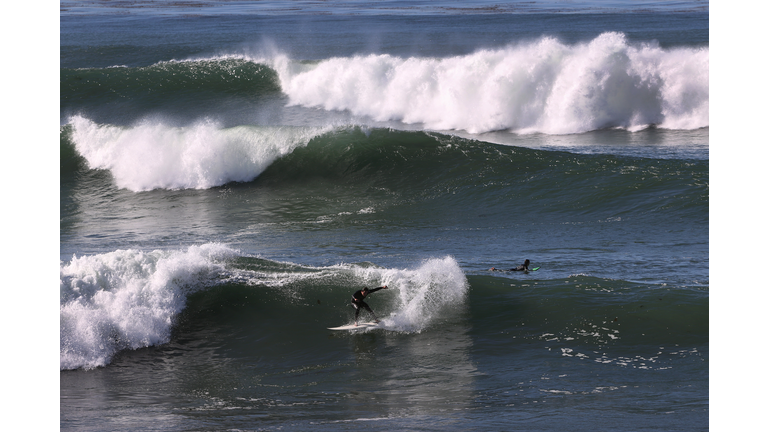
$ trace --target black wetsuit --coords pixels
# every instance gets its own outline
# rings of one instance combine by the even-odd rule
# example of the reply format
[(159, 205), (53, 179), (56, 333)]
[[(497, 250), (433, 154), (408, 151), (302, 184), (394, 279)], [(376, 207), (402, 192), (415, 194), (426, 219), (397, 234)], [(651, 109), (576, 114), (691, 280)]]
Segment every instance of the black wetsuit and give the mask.
[(529, 271), (528, 267), (529, 263), (525, 263), (513, 268), (507, 270), (499, 269), (492, 268), (493, 271)]
[(383, 289), (385, 287), (380, 287), (376, 288), (367, 290), (367, 294), (363, 294), (363, 290), (359, 290), (354, 293), (352, 297), (352, 305), (356, 308), (355, 318), (355, 322), (357, 322), (358, 316), (361, 308), (365, 309), (374, 316), (374, 319), (377, 319), (375, 313), (371, 309), (368, 304), (363, 301), (364, 297), (376, 291)]

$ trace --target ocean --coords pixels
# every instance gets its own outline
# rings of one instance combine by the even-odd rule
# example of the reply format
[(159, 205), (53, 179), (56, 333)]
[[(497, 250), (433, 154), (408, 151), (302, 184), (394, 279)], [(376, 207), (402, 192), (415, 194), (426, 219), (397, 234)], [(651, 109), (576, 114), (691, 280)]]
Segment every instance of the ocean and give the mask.
[[(709, 429), (710, 360), (709, 343), (709, 3), (700, 1), (382, 2), (245, 1), (121, 2), (60, 1), (59, 148), (59, 425), (61, 431), (302, 431), (631, 430), (700, 431)], [(354, 321), (353, 292), (386, 285), (365, 300), (381, 320), (381, 328), (355, 331), (328, 330)], [(506, 271), (527, 260), (536, 271)]]

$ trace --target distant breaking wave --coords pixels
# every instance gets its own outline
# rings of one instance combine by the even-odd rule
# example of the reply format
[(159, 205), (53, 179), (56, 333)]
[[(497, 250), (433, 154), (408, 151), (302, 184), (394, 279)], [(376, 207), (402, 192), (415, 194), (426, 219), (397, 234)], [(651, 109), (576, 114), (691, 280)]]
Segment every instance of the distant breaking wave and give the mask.
[(651, 125), (662, 128), (690, 130), (709, 126), (709, 49), (705, 47), (660, 48), (655, 42), (630, 44), (623, 33), (608, 32), (586, 43), (568, 45), (550, 37), (509, 45), (505, 48), (482, 50), (467, 55), (442, 58), (418, 57), (399, 57), (386, 54), (374, 54), (309, 61), (293, 59), (275, 49), (260, 53), (245, 52), (161, 62), (145, 68), (63, 69), (61, 99), (65, 107), (79, 106), (73, 113), (92, 103), (94, 111), (104, 105), (132, 103), (127, 109), (163, 107), (168, 104), (226, 106), (217, 104), (230, 97), (261, 101), (284, 93), (288, 105), (347, 112), (378, 121), (397, 121), (431, 130), (462, 130), (471, 133), (506, 131), (517, 133), (572, 134), (608, 128), (643, 129)]
[[(314, 62), (292, 60), (277, 51), (262, 55), (232, 54), (211, 58), (163, 62), (144, 68), (67, 70), (62, 90), (62, 101), (97, 99), (97, 106), (119, 106), (123, 98), (133, 103), (128, 108), (164, 106), (158, 101), (173, 101), (178, 104), (210, 99), (225, 107), (231, 94), (257, 100), (285, 94), (287, 103), (317, 109), (347, 111), (359, 117), (353, 122), (366, 123), (362, 116), (378, 121), (401, 121), (428, 130), (460, 130), (475, 133), (503, 130), (515, 133), (573, 134), (608, 128), (638, 130), (651, 126), (670, 129), (695, 129), (709, 126), (709, 48), (661, 48), (655, 44), (629, 44), (622, 33), (605, 33), (587, 43), (568, 45), (547, 37), (530, 42), (448, 58), (398, 57), (385, 54), (332, 58)], [(176, 128), (160, 114), (139, 115), (140, 120), (128, 126), (95, 122), (87, 111), (68, 117), (62, 136), (87, 163), (89, 168), (110, 170), (118, 187), (136, 191), (159, 189), (205, 189), (233, 182), (250, 182), (262, 174), (269, 166), (320, 138), (350, 126), (333, 124), (334, 120), (313, 122), (322, 126), (246, 125), (226, 127), (202, 114), (189, 124)], [(316, 160), (301, 169), (316, 169)]]
[[(618, 217), (658, 212), (677, 218), (707, 212), (709, 161), (584, 154), (498, 145), (434, 132), (396, 130), (381, 128), (339, 127), (323, 130), (308, 128), (276, 128), (245, 126), (222, 129), (210, 123), (186, 127), (174, 127), (161, 123), (146, 123), (128, 127), (101, 125), (84, 118), (74, 118), (72, 126), (63, 127), (61, 151), (63, 176), (68, 176), (96, 169), (108, 170), (112, 178), (100, 179), (135, 192), (157, 189), (202, 189), (221, 186), (227, 183), (256, 181), (276, 194), (315, 201), (343, 199), (346, 203), (361, 203), (362, 207), (428, 200), (433, 211), (455, 212), (457, 208), (482, 207), (485, 212), (506, 212), (511, 201), (518, 211), (571, 214), (574, 210), (601, 218), (608, 214)], [(556, 192), (542, 195), (542, 189)]]
[(72, 127), (72, 140), (78, 153), (86, 159), (90, 168), (110, 170), (118, 187), (136, 191), (143, 191), (161, 188), (166, 189), (205, 189), (234, 181), (252, 181), (276, 159), (309, 142), (311, 138), (325, 132), (324, 128), (270, 127), (240, 126), (231, 128), (222, 128), (214, 122), (205, 120), (186, 127), (172, 127), (160, 121), (148, 120), (128, 128), (111, 125), (101, 125), (81, 116), (75, 116), (69, 120)]
[(471, 133), (505, 130), (521, 133), (571, 134), (605, 128), (618, 127), (634, 130), (652, 125), (672, 129), (694, 129), (709, 126), (709, 48), (678, 48), (666, 50), (655, 44), (630, 45), (622, 33), (603, 33), (589, 43), (566, 45), (551, 37), (494, 50), (481, 50), (469, 55), (446, 58), (402, 58), (384, 54), (326, 59), (314, 65), (299, 64), (279, 55), (271, 62), (278, 73), (281, 89), (288, 95), (291, 104), (333, 110), (345, 110), (381, 121), (395, 120), (439, 130), (465, 130)]

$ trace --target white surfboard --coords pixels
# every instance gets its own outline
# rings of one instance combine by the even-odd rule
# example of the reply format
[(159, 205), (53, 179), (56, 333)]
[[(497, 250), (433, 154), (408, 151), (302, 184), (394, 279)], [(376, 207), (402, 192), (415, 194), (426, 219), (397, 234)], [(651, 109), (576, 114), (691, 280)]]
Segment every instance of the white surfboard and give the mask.
[(366, 322), (364, 323), (360, 323), (356, 326), (353, 324), (338, 327), (330, 328), (328, 329), (332, 330), (358, 330), (362, 329), (379, 328), (381, 323), (371, 322)]

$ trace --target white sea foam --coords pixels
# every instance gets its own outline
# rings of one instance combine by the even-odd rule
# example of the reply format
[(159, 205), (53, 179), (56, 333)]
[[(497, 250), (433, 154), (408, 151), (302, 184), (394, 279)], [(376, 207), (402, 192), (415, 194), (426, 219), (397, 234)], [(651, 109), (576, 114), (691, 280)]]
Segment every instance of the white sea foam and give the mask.
[(224, 270), (224, 260), (237, 255), (236, 251), (220, 244), (207, 244), (182, 251), (155, 251), (121, 250), (99, 255), (75, 257), (69, 262), (60, 264), (60, 369), (92, 368), (108, 364), (116, 352), (123, 349), (134, 349), (168, 342), (173, 319), (184, 307), (189, 293), (202, 287), (209, 280)]
[(464, 305), (469, 284), (457, 261), (452, 257), (426, 259), (418, 268), (409, 269), (357, 268), (356, 273), (365, 280), (377, 280), (393, 289), (397, 297), (394, 301), (393, 311), (390, 315), (383, 317), (382, 321), (387, 328), (405, 331), (421, 331), (453, 307)]
[(266, 127), (240, 126), (226, 129), (207, 119), (186, 127), (174, 127), (157, 120), (146, 120), (130, 127), (98, 124), (82, 116), (75, 116), (70, 119), (73, 130), (72, 137), (77, 150), (93, 169), (107, 169), (112, 173), (118, 186), (134, 191), (142, 191), (160, 188), (169, 189), (204, 189), (235, 181), (251, 181), (264, 171), (273, 161), (308, 143), (312, 138), (331, 129), (328, 128)]
[(482, 50), (468, 55), (446, 58), (403, 58), (384, 54), (326, 59), (316, 64), (296, 63), (278, 54), (269, 63), (277, 70), (282, 88), (292, 104), (329, 110), (345, 110), (380, 121), (398, 120), (408, 124), (420, 123), (431, 129), (460, 130), (476, 133), (498, 130), (509, 130), (520, 133), (538, 132), (552, 134), (578, 133), (608, 127), (621, 127), (634, 130), (653, 124), (663, 128), (691, 129), (709, 126), (709, 48), (684, 48), (664, 49), (655, 44), (631, 45), (621, 33), (609, 32), (587, 43), (567, 45), (548, 37), (495, 50)]
[(109, 364), (117, 352), (127, 349), (135, 349), (167, 343), (170, 339), (174, 318), (186, 307), (187, 295), (219, 283), (239, 283), (279, 289), (285, 286), (294, 286), (284, 297), (290, 302), (301, 300), (300, 290), (295, 289), (296, 284), (305, 280), (349, 282), (348, 276), (353, 276), (353, 286), (363, 281), (390, 285), (391, 297), (385, 298), (376, 310), (390, 310), (382, 319), (387, 327), (400, 331), (421, 331), (455, 307), (463, 305), (469, 285), (456, 260), (451, 257), (429, 259), (416, 269), (392, 269), (354, 265), (338, 265), (327, 267), (304, 267), (315, 271), (293, 271), (263, 272), (233, 268), (227, 265), (230, 259), (241, 256), (240, 252), (222, 244), (211, 243), (182, 250), (155, 251), (123, 250), (89, 256), (73, 257), (71, 261), (60, 263), (60, 370), (95, 368)]

